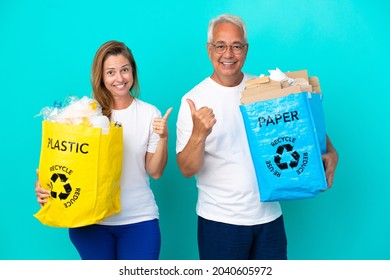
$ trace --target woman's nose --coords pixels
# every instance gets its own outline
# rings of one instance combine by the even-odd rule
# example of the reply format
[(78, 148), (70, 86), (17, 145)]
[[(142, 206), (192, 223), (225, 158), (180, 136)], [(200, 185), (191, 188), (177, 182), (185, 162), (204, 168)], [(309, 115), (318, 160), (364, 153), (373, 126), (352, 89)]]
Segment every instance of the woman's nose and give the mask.
[(119, 71), (118, 74), (116, 76), (116, 80), (118, 81), (122, 81), (123, 79), (123, 77), (121, 73)]

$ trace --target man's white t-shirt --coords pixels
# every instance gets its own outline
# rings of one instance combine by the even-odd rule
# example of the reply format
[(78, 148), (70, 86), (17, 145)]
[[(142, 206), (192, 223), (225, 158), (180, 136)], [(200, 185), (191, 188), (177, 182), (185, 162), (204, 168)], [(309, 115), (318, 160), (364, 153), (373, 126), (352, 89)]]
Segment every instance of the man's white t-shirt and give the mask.
[(245, 81), (255, 76), (244, 74), (244, 78), (240, 85), (233, 87), (225, 87), (215, 82), (209, 77), (204, 80), (196, 86), (182, 98), (177, 123), (177, 130), (176, 153), (182, 152), (192, 133), (193, 124), (190, 109), (186, 99), (190, 99), (194, 102), (197, 109), (206, 106), (212, 109), (217, 121), (206, 140), (204, 160), (204, 165), (196, 176), (198, 191), (197, 214), (206, 219), (230, 224), (243, 225), (250, 225), (261, 224), (273, 221), (282, 214), (279, 202), (260, 202), (260, 199), (256, 176), (251, 156), (241, 113), (239, 108), (242, 89), (245, 85)]

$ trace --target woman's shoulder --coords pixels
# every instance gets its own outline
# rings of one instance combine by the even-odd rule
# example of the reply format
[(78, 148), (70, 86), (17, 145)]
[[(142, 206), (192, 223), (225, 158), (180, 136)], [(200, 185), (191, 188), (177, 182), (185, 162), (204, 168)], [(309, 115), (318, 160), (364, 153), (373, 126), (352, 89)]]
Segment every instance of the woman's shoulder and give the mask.
[(149, 112), (158, 113), (160, 112), (158, 108), (154, 105), (145, 101), (141, 100), (137, 98), (135, 98), (136, 103), (138, 108), (145, 111), (145, 112)]

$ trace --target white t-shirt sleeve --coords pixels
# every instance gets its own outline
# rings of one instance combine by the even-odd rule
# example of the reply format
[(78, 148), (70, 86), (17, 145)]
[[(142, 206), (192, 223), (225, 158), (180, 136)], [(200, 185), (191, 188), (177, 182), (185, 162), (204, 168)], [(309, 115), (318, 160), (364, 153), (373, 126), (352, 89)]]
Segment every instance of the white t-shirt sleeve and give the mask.
[(155, 153), (155, 152), (157, 148), (160, 137), (158, 134), (153, 131), (153, 122), (154, 118), (161, 117), (161, 112), (154, 106), (151, 105), (150, 104), (152, 113), (149, 126), (149, 136), (150, 134), (149, 140), (147, 146), (147, 152), (151, 153)]
[(187, 95), (182, 98), (180, 107), (177, 120), (176, 143), (176, 153), (178, 153), (182, 151), (186, 145), (187, 144), (192, 132), (193, 124), (191, 113), (189, 105), (186, 100), (188, 98)]

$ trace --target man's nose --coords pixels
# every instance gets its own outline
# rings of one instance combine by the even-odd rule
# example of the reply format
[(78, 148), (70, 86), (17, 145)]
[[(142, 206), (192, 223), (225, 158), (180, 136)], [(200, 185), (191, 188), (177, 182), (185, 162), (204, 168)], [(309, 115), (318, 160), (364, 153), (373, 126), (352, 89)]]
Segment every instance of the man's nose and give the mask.
[(224, 54), (225, 57), (230, 57), (234, 56), (233, 50), (232, 46), (227, 46), (227, 48)]

